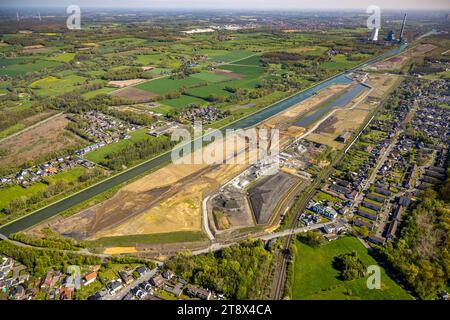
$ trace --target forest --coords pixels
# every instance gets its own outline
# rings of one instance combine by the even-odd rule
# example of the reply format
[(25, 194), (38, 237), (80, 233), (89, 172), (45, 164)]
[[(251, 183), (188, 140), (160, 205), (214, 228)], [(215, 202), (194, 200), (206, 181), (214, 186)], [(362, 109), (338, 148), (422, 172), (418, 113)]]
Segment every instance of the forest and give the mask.
[(217, 252), (196, 256), (181, 253), (167, 261), (166, 266), (178, 275), (192, 283), (212, 289), (218, 292), (222, 292), (227, 298), (234, 299), (256, 299), (260, 298), (267, 284), (269, 277), (273, 255), (269, 252), (265, 250), (262, 241), (247, 241), (240, 244), (229, 247)]

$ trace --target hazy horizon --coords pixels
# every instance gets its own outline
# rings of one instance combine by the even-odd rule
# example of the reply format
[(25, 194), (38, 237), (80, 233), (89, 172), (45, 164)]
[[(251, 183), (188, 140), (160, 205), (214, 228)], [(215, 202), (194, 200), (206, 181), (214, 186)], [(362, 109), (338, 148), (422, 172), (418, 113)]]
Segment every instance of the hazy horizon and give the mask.
[(398, 0), (394, 2), (390, 0), (380, 0), (376, 1), (370, 0), (342, 0), (338, 2), (327, 0), (266, 0), (251, 1), (231, 0), (215, 0), (214, 2), (206, 0), (130, 0), (125, 2), (122, 0), (110, 0), (105, 3), (105, 1), (93, 0), (79, 0), (41, 1), (37, 4), (34, 0), (17, 0), (12, 3), (4, 1), (0, 1), (0, 7), (62, 7), (70, 5), (77, 5), (88, 8), (103, 8), (132, 9), (136, 8), (161, 9), (248, 9), (258, 10), (273, 9), (283, 10), (287, 9), (292, 10), (347, 10), (351, 9), (358, 10), (364, 10), (371, 5), (376, 5), (385, 10), (396, 10), (400, 9), (407, 10), (450, 10), (450, 1), (446, 0), (433, 0), (425, 2), (418, 0)]

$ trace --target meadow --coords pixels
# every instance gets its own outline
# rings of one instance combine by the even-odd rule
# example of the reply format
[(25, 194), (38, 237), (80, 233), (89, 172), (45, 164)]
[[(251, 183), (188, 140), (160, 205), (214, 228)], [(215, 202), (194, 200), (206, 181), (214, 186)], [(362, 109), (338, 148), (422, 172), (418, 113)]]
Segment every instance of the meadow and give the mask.
[(0, 75), (5, 76), (9, 76), (14, 77), (23, 75), (29, 72), (33, 72), (40, 71), (46, 68), (54, 67), (60, 65), (60, 62), (43, 60), (36, 60), (29, 58), (10, 58), (6, 59), (0, 59)]

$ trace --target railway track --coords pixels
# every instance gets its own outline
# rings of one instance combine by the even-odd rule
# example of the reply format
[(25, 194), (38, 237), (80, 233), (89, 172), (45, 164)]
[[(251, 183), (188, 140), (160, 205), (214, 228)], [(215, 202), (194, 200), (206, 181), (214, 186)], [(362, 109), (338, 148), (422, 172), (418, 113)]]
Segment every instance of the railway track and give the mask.
[(290, 259), (290, 254), (289, 249), (294, 234), (293, 231), (296, 228), (299, 217), (306, 208), (306, 206), (323, 183), (325, 183), (334, 170), (336, 165), (341, 161), (350, 148), (359, 137), (362, 132), (366, 129), (379, 111), (382, 104), (380, 104), (371, 117), (363, 123), (355, 137), (338, 155), (333, 162), (320, 177), (315, 179), (311, 188), (306, 197), (303, 199), (301, 204), (297, 210), (290, 226), (290, 232), (286, 239), (282, 252), (281, 264), (275, 276), (274, 285), (272, 292), (272, 300), (278, 300), (282, 299), (286, 274), (287, 266)]

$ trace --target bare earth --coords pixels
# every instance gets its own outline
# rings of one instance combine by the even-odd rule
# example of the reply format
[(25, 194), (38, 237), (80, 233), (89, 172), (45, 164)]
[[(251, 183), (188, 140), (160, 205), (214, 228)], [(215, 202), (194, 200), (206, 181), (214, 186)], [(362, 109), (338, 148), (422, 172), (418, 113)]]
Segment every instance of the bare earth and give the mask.
[(143, 79), (130, 79), (128, 80), (123, 80), (113, 81), (109, 81), (108, 84), (110, 86), (121, 88), (129, 86), (140, 83), (147, 80)]

